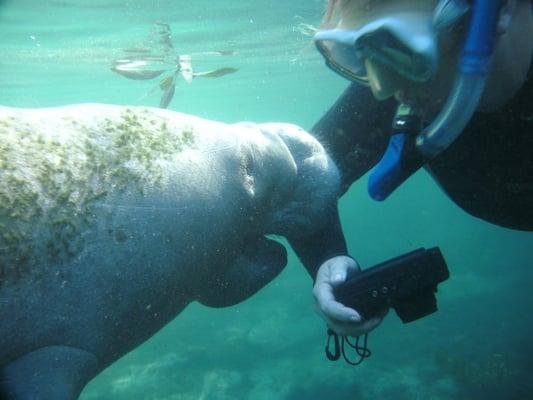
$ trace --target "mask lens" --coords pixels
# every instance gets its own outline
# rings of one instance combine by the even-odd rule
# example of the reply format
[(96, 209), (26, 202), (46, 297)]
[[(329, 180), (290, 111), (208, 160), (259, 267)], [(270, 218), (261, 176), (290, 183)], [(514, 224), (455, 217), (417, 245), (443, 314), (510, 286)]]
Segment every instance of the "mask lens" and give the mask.
[(369, 82), (364, 64), (365, 59), (382, 64), (394, 70), (400, 75), (414, 82), (425, 82), (431, 77), (432, 69), (425, 59), (412, 51), (385, 31), (375, 33), (362, 36), (353, 44), (344, 43), (333, 40), (317, 40), (316, 44), (318, 49), (324, 57), (328, 66), (342, 76), (350, 80), (366, 84)]
[(364, 61), (354, 46), (349, 44), (339, 43), (332, 40), (317, 40), (316, 43), (317, 48), (326, 60), (326, 64), (334, 71), (340, 75), (350, 80), (365, 84), (368, 84), (368, 80), (366, 76), (366, 71), (364, 65)]
[(359, 51), (362, 57), (381, 64), (396, 71), (400, 75), (414, 82), (424, 82), (430, 79), (432, 72), (431, 64), (422, 56), (414, 52), (398, 40), (386, 30), (378, 33), (361, 38), (359, 45)]

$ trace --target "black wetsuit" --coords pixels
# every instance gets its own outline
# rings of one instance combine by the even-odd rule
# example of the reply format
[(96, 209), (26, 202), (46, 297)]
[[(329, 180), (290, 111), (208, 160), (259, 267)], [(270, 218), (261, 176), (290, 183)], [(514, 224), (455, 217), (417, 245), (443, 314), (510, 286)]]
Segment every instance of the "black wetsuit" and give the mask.
[(477, 113), (454, 143), (430, 163), (429, 169), (447, 194), (463, 209), (473, 215), (495, 224), (514, 229), (533, 231), (533, 68), (529, 73), (528, 80), (518, 93), (501, 111), (485, 114)]
[[(533, 231), (533, 69), (530, 68), (527, 81), (514, 98), (499, 111), (490, 113), (476, 113), (465, 129), (452, 145), (428, 164), (426, 168), (452, 200), (467, 212), (492, 223), (512, 229)], [(345, 189), (375, 165), (382, 155), (387, 145), (391, 127), (391, 123), (397, 104), (392, 100), (380, 103), (374, 100), (369, 89), (353, 83), (315, 126), (312, 131), (319, 140), (326, 145), (341, 170)]]

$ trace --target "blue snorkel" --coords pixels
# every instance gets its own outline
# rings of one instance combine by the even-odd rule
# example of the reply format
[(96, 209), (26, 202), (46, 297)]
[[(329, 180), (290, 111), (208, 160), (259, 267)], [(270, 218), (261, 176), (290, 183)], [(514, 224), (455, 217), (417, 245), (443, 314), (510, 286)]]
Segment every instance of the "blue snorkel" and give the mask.
[(451, 93), (441, 112), (427, 129), (421, 130), (421, 122), (411, 112), (410, 108), (404, 105), (399, 106), (393, 125), (393, 130), (389, 144), (382, 158), (370, 174), (368, 185), (369, 194), (374, 200), (383, 201), (400, 185), (422, 166), (449, 146), (463, 130), (476, 110), (484, 88), (494, 47), (499, 14), (503, 0), (474, 0), (471, 11), (470, 24), (458, 67), (458, 73)]

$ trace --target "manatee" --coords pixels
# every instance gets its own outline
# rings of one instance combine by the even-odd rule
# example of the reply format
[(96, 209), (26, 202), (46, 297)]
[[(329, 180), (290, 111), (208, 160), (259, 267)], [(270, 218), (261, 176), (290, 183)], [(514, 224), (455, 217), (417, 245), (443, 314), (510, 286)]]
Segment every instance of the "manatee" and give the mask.
[(0, 106), (0, 399), (76, 399), (87, 382), (112, 363), (148, 339), (195, 300), (211, 307), (231, 306), (249, 297), (274, 279), (287, 263), (286, 249), (269, 235), (280, 235), (297, 242), (321, 230), (328, 220), (325, 216), (336, 207), (340, 179), (338, 171), (319, 142), (302, 129), (291, 124), (220, 123), (162, 109), (94, 104), (82, 104), (55, 108), (21, 109)]

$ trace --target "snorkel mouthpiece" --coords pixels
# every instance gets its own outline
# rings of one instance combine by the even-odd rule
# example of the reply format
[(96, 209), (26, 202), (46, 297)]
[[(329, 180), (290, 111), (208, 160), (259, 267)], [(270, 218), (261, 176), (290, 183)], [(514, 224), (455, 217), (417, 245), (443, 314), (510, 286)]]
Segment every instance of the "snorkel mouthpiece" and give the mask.
[[(428, 161), (435, 157), (448, 147), (458, 136), (462, 132), (476, 110), (484, 88), (494, 47), (499, 14), (503, 0), (474, 0), (472, 8), (469, 27), (465, 43), (462, 51), (456, 79), (450, 95), (446, 103), (440, 113), (433, 122), (416, 137), (414, 145), (409, 141), (409, 134), (405, 133), (393, 132), (389, 145), (383, 157), (373, 170), (370, 176), (368, 186), (369, 193), (372, 198), (379, 201), (386, 199), (396, 188)], [(419, 165), (414, 167), (411, 163), (407, 169), (405, 159), (418, 159)], [(413, 152), (419, 155), (413, 158)], [(396, 135), (403, 135), (402, 139)]]

